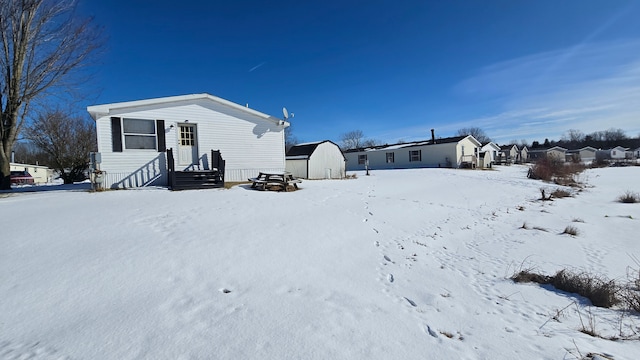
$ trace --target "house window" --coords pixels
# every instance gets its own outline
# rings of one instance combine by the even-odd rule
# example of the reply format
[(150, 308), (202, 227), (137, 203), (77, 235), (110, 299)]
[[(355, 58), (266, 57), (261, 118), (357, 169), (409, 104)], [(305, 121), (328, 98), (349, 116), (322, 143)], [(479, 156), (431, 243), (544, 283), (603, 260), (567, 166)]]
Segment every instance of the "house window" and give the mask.
[(394, 163), (394, 154), (393, 152), (390, 152), (386, 153), (386, 163)]
[(421, 161), (421, 150), (414, 150), (409, 152), (410, 158), (410, 162), (417, 162)]
[(363, 155), (358, 155), (358, 164), (361, 165), (365, 165), (367, 160), (367, 155), (365, 154)]
[(147, 149), (156, 150), (156, 124), (154, 120), (137, 119), (123, 118), (122, 120), (125, 149)]
[(191, 126), (180, 126), (180, 141), (182, 146), (195, 146), (195, 140), (194, 131), (195, 127)]

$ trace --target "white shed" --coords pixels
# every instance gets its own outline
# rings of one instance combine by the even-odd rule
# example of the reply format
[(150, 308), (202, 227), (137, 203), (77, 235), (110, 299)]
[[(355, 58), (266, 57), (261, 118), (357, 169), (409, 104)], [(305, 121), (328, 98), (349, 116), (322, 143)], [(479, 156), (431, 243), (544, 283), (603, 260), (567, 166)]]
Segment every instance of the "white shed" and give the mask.
[(101, 162), (98, 169), (105, 172), (103, 187), (115, 188), (169, 185), (168, 156), (164, 153), (171, 148), (175, 159), (175, 172), (205, 171), (214, 166), (212, 150), (219, 150), (226, 163), (224, 177), (225, 181), (241, 181), (257, 176), (260, 171), (285, 171), (284, 129), (289, 126), (288, 122), (218, 97), (204, 93), (90, 106), (86, 108), (96, 122), (98, 146)]
[(287, 153), (286, 160), (286, 170), (292, 173), (296, 177), (310, 179), (339, 179), (345, 177), (345, 158), (339, 146), (328, 140), (318, 142), (299, 144), (291, 147)]

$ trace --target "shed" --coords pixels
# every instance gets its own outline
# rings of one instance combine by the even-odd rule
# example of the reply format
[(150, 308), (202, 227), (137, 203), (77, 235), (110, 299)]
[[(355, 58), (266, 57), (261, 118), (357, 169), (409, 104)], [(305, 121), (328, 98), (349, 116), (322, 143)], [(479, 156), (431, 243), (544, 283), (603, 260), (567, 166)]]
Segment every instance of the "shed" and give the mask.
[(345, 177), (345, 158), (341, 150), (338, 145), (328, 140), (316, 142), (299, 144), (291, 147), (287, 153), (286, 158), (286, 170), (292, 173), (296, 177), (308, 179), (339, 179)]

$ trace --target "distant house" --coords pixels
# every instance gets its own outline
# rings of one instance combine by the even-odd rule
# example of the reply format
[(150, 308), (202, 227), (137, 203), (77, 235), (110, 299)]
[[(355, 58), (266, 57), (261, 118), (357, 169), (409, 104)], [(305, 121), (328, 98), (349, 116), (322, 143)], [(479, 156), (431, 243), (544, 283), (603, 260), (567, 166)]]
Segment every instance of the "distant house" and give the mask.
[(167, 149), (171, 149), (175, 159), (175, 171), (188, 172), (205, 171), (214, 166), (213, 150), (219, 150), (226, 163), (224, 178), (228, 181), (241, 181), (257, 176), (260, 171), (285, 171), (285, 154), (284, 131), (290, 124), (280, 119), (218, 97), (203, 93), (90, 106), (86, 108), (96, 123), (97, 139), (101, 162), (98, 168), (105, 173), (103, 186), (109, 188), (140, 187), (149, 185), (164, 186), (169, 185)]
[(547, 149), (533, 149), (529, 150), (528, 154), (529, 160), (534, 162), (543, 158), (552, 158), (564, 162), (566, 161), (566, 153), (567, 149), (559, 146), (555, 146)]
[(54, 179), (54, 170), (50, 169), (45, 166), (16, 163), (10, 162), (10, 171), (26, 171), (33, 177), (35, 185), (42, 184), (51, 183)]
[(481, 168), (490, 168), (493, 166), (493, 162), (491, 160), (491, 156), (490, 151), (479, 151), (478, 160), (478, 167)]
[(478, 166), (478, 155), (481, 144), (472, 135), (435, 139), (432, 132), (432, 139), (428, 140), (350, 150), (345, 151), (348, 171), (363, 170), (368, 166), (369, 169), (388, 169), (442, 167), (451, 168), (461, 168), (465, 167), (474, 168)]
[(500, 152), (501, 148), (497, 144), (492, 142), (488, 142), (488, 143), (483, 144), (480, 150), (480, 152), (484, 152), (483, 151), (488, 153), (490, 158), (488, 163), (485, 163), (484, 167), (489, 167), (489, 164), (495, 164), (496, 161), (498, 157), (498, 153)]
[(317, 142), (300, 144), (292, 146), (286, 154), (286, 170), (292, 173), (294, 177), (310, 179), (339, 179), (345, 177), (345, 158), (338, 145), (328, 140)]
[(518, 152), (518, 157), (516, 160), (517, 163), (524, 163), (528, 161), (529, 159), (528, 153), (529, 151), (528, 147), (524, 145), (520, 146)]
[(635, 160), (636, 159), (640, 159), (640, 147), (638, 148), (633, 151), (634, 155)]
[(595, 161), (597, 149), (590, 146), (588, 146), (578, 149), (571, 149), (566, 151), (566, 162), (575, 162), (590, 163)]
[(626, 158), (626, 153), (627, 149), (621, 146), (617, 146), (610, 149), (601, 150), (597, 150), (596, 155), (596, 160), (622, 160)]
[(519, 155), (519, 151), (518, 147), (514, 144), (500, 146), (500, 148), (497, 161), (500, 163), (509, 163), (507, 164), (515, 163)]

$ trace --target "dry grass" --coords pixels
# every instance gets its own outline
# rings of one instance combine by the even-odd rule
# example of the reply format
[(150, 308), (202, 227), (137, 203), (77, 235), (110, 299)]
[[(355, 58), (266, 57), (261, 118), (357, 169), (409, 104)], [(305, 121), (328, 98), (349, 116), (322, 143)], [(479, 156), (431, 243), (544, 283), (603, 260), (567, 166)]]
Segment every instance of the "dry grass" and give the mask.
[(251, 182), (246, 181), (243, 181), (239, 182), (225, 182), (224, 187), (225, 189), (229, 189), (235, 186), (245, 184), (250, 184)]
[(551, 157), (538, 160), (528, 171), (528, 178), (536, 180), (541, 180), (549, 182), (553, 182), (559, 185), (568, 186), (580, 186), (576, 176), (587, 168), (583, 165), (578, 163), (566, 163), (562, 160)]
[(640, 194), (631, 192), (632, 191), (628, 191), (622, 195), (618, 197), (618, 202), (625, 203), (636, 203), (640, 202)]
[(572, 195), (570, 192), (563, 189), (556, 189), (550, 194), (555, 198), (560, 198), (571, 197)]
[(620, 299), (618, 296), (620, 288), (613, 280), (608, 280), (585, 272), (577, 273), (571, 272), (564, 269), (559, 271), (553, 276), (549, 276), (536, 273), (526, 270), (521, 271), (510, 278), (515, 282), (534, 282), (540, 284), (548, 284), (554, 286), (556, 289), (572, 293), (576, 293), (589, 299), (594, 306), (609, 308), (619, 303)]
[(569, 225), (564, 230), (562, 234), (566, 234), (574, 236), (577, 236), (579, 233), (579, 231), (575, 226)]

